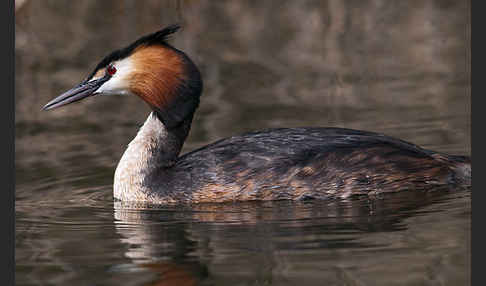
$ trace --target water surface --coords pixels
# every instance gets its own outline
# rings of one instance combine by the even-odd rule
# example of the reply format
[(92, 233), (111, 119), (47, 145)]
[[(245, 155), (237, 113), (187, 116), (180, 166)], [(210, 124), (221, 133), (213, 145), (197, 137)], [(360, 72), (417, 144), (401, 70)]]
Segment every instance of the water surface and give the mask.
[(182, 23), (185, 28), (171, 39), (175, 46), (187, 52), (200, 68), (205, 85), (201, 103), (183, 153), (219, 139), (247, 131), (272, 127), (335, 126), (380, 132), (418, 144), (426, 148), (458, 155), (470, 155), (470, 113), (469, 2), (443, 1), (406, 2), (376, 1), (262, 1), (258, 3), (202, 1), (86, 1), (75, 2), (53, 1), (19, 1), (16, 12), (16, 248), (16, 284), (103, 285), (465, 285), (470, 284), (470, 257), (471, 190), (427, 193), (402, 193), (373, 199), (359, 198), (351, 200), (294, 202), (215, 204), (169, 207), (113, 202), (112, 189), (113, 173), (121, 154), (148, 114), (147, 105), (135, 98), (113, 96), (93, 98), (50, 112), (39, 111), (44, 104), (83, 79), (103, 56), (144, 34), (174, 22)]

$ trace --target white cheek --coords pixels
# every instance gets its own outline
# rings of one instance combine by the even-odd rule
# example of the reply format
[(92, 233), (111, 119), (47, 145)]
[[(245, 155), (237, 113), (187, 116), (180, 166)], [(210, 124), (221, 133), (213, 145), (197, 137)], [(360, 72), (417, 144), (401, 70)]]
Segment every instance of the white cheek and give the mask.
[(133, 64), (129, 59), (125, 59), (120, 61), (115, 62), (114, 65), (117, 71), (112, 77), (99, 88), (96, 91), (96, 93), (105, 94), (113, 94), (128, 95), (132, 93), (129, 89), (129, 75), (133, 70)]
[(108, 95), (115, 94), (127, 94), (129, 93), (127, 81), (115, 75), (111, 79), (104, 83), (101, 87), (96, 90), (96, 93)]

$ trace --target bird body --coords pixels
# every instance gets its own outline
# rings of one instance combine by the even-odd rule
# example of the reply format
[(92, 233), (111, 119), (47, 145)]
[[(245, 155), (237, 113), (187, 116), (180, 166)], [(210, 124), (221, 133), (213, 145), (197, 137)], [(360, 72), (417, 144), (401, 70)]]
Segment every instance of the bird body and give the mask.
[[(422, 191), (443, 186), (462, 184), (467, 177), (467, 157), (451, 156), (427, 150), (403, 141), (375, 133), (341, 128), (321, 128), (317, 127), (272, 129), (230, 137), (183, 155), (167, 165), (166, 152), (160, 152), (166, 143), (178, 140), (164, 126), (155, 114), (151, 113), (133, 141), (129, 144), (116, 169), (114, 182), (114, 197), (124, 201), (143, 201), (157, 203), (189, 203), (261, 200), (346, 198), (353, 195), (393, 192), (409, 189)], [(179, 144), (168, 144), (168, 146), (179, 146)]]
[(51, 101), (43, 109), (52, 109), (97, 94), (125, 94), (138, 96), (148, 104), (152, 111), (142, 127), (126, 149), (116, 169), (114, 179), (114, 198), (124, 201), (139, 201), (153, 203), (193, 203), (261, 200), (346, 198), (355, 195), (370, 195), (408, 190), (413, 191), (425, 191), (444, 186), (471, 186), (470, 158), (463, 156), (454, 156), (423, 149), (413, 144), (377, 133), (340, 128), (307, 127), (271, 129), (227, 138), (180, 156), (180, 151), (189, 132), (194, 112), (198, 106), (202, 88), (202, 81), (197, 66), (183, 53), (166, 43), (167, 36), (176, 31), (178, 26), (170, 26), (162, 30), (141, 38), (126, 48), (113, 52), (102, 60), (88, 78), (79, 85)]

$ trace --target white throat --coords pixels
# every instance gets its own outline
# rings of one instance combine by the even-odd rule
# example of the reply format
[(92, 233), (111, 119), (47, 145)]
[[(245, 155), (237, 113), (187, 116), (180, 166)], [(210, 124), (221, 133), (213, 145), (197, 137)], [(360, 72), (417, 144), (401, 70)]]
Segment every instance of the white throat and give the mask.
[(158, 172), (160, 168), (167, 164), (166, 159), (166, 151), (171, 152), (165, 147), (172, 142), (170, 136), (162, 122), (158, 119), (156, 115), (152, 112), (138, 132), (136, 136), (129, 144), (117, 166), (114, 177), (114, 197), (124, 201), (147, 201), (150, 194), (150, 176)]

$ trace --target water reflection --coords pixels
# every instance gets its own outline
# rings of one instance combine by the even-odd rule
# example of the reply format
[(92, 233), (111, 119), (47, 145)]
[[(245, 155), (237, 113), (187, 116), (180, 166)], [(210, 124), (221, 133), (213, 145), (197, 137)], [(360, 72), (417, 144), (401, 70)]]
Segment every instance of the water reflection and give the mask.
[[(406, 219), (441, 211), (440, 209), (430, 210), (430, 206), (450, 201), (451, 197), (438, 192), (425, 194), (409, 193), (392, 194), (379, 199), (355, 199), (346, 201), (272, 202), (254, 202), (231, 204), (205, 204), (190, 206), (163, 207), (139, 203), (115, 202), (114, 211), (116, 231), (120, 234), (122, 243), (127, 245), (125, 256), (131, 259), (133, 263), (158, 275), (160, 284), (174, 282), (192, 285), (197, 282), (222, 279), (227, 283), (232, 280), (225, 274), (231, 276), (240, 274), (242, 279), (255, 278), (258, 284), (281, 279), (286, 276), (296, 275), (280, 267), (297, 262), (290, 258), (300, 259), (299, 263), (320, 262), (307, 270), (314, 275), (306, 280), (312, 283), (316, 283), (323, 278), (344, 283), (349, 277), (340, 273), (346, 270), (332, 264), (334, 258), (342, 259), (342, 255), (354, 255), (353, 250), (362, 253), (369, 251), (386, 260), (391, 258), (379, 253), (387, 250), (398, 251), (400, 242), (386, 239), (383, 233), (406, 232), (409, 227)], [(317, 280), (319, 271), (331, 272)], [(382, 265), (383, 261), (376, 261), (375, 266)], [(467, 191), (458, 196), (467, 195)], [(414, 249), (412, 245), (406, 247)]]
[(101, 57), (141, 36), (176, 22), (184, 27), (171, 42), (190, 56), (201, 69), (205, 86), (202, 100), (183, 153), (222, 138), (248, 131), (272, 127), (335, 126), (382, 132), (441, 152), (470, 155), (470, 1), (223, 1), (149, 0), (17, 1), (15, 14), (16, 234), (16, 280), (19, 285), (45, 284), (72, 285), (141, 285), (145, 283), (237, 285), (320, 285), (324, 284), (373, 285), (407, 284), (470, 285), (470, 192), (446, 193), (444, 199), (433, 195), (416, 198), (407, 196), (371, 201), (242, 204), (238, 205), (207, 205), (190, 208), (155, 208), (151, 206), (120, 206), (112, 201), (113, 171), (126, 146), (148, 114), (147, 106), (135, 97), (100, 97), (48, 113), (39, 110), (46, 102), (77, 83), (87, 75)]

